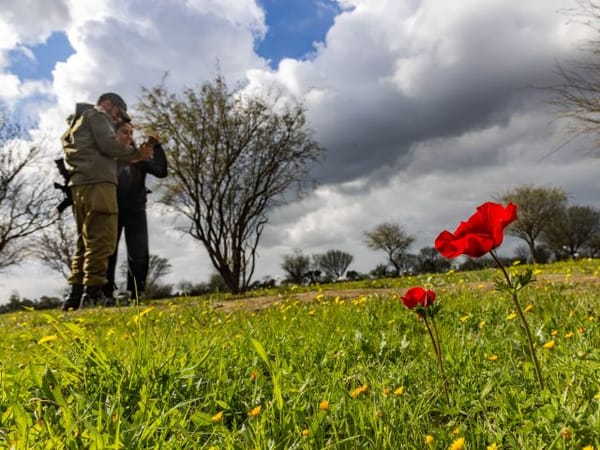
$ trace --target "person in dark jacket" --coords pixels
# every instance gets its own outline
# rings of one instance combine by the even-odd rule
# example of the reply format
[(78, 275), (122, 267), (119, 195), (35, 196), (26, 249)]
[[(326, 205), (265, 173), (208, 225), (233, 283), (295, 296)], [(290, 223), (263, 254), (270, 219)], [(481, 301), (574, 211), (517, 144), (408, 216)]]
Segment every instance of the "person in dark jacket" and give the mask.
[(76, 110), (69, 122), (69, 128), (61, 137), (69, 179), (68, 186), (72, 194), (74, 216), (77, 228), (77, 243), (71, 262), (71, 273), (68, 280), (71, 290), (62, 307), (64, 311), (75, 310), (85, 305), (110, 305), (103, 296), (103, 287), (107, 281), (106, 276), (109, 256), (114, 252), (117, 232), (117, 160), (140, 160), (148, 158), (153, 150), (147, 145), (137, 148), (117, 140), (115, 132), (115, 123), (130, 120), (124, 100), (117, 94), (109, 92), (101, 95), (95, 105), (81, 103), (76, 105)]
[[(114, 253), (110, 256), (107, 274), (107, 283), (104, 288), (104, 293), (106, 297), (114, 298), (115, 282), (115, 272), (117, 260), (118, 245), (121, 235), (124, 231), (127, 250), (127, 290), (132, 298), (140, 298), (144, 294), (149, 262), (149, 246), (146, 207), (146, 198), (148, 191), (145, 184), (146, 175), (150, 174), (158, 178), (163, 178), (167, 176), (167, 163), (164, 151), (157, 139), (150, 137), (147, 142), (153, 147), (153, 153), (151, 158), (143, 161), (118, 161), (118, 183), (117, 187), (118, 221), (117, 246)], [(121, 142), (133, 144), (133, 128), (131, 123), (122, 123), (117, 129), (117, 137)]]

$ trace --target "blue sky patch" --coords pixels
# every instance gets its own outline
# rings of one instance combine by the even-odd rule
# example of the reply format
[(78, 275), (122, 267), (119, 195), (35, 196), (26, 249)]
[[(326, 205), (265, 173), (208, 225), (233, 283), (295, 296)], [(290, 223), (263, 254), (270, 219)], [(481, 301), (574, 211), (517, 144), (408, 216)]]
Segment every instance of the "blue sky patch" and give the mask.
[(263, 41), (259, 42), (256, 49), (257, 53), (263, 57), (271, 60), (271, 66), (276, 69), (281, 59), (288, 57), (297, 59), (301, 59), (314, 50), (313, 41), (323, 41), (327, 32), (332, 25), (335, 17), (341, 10), (336, 2), (329, 0), (262, 0), (261, 3), (266, 13), (267, 33)]
[(51, 79), (51, 73), (58, 61), (64, 61), (75, 52), (69, 42), (64, 32), (53, 32), (45, 43), (32, 46), (27, 48), (32, 52), (33, 59), (22, 50), (16, 49), (9, 52), (9, 58), (11, 63), (8, 69), (22, 80), (29, 79)]

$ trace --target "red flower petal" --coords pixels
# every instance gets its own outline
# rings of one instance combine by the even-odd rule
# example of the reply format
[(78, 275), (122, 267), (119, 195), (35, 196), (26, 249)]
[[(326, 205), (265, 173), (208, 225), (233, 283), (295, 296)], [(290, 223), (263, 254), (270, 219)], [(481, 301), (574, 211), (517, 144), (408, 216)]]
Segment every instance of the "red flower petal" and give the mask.
[(517, 218), (516, 206), (510, 202), (506, 207), (492, 202), (486, 202), (477, 208), (476, 212), (465, 222), (461, 222), (455, 232), (444, 231), (435, 239), (435, 247), (445, 258), (454, 258), (463, 254), (473, 257), (479, 257), (500, 246), (503, 240), (504, 229)]

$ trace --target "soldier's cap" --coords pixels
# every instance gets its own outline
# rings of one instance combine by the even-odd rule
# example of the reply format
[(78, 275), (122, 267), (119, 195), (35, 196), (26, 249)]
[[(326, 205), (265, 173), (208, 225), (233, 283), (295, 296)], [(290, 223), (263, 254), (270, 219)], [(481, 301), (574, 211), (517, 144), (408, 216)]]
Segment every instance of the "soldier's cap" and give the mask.
[(127, 113), (127, 106), (125, 102), (121, 96), (115, 93), (109, 92), (101, 95), (98, 100), (98, 104), (103, 101), (107, 100), (111, 102), (115, 106), (119, 109), (119, 111), (121, 118), (124, 122), (130, 122), (131, 120), (130, 116)]

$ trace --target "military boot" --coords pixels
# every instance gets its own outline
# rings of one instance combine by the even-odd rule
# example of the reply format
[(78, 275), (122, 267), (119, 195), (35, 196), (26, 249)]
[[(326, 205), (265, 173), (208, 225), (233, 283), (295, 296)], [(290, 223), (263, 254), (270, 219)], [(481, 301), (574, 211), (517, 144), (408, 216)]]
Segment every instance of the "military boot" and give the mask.
[(71, 286), (71, 290), (69, 294), (61, 307), (62, 311), (76, 310), (80, 308), (82, 303), (82, 296), (84, 292), (83, 286), (79, 284), (75, 284)]
[(81, 300), (81, 307), (88, 307), (99, 306), (104, 304), (104, 294), (102, 290), (102, 286), (98, 285), (92, 286), (86, 286)]

